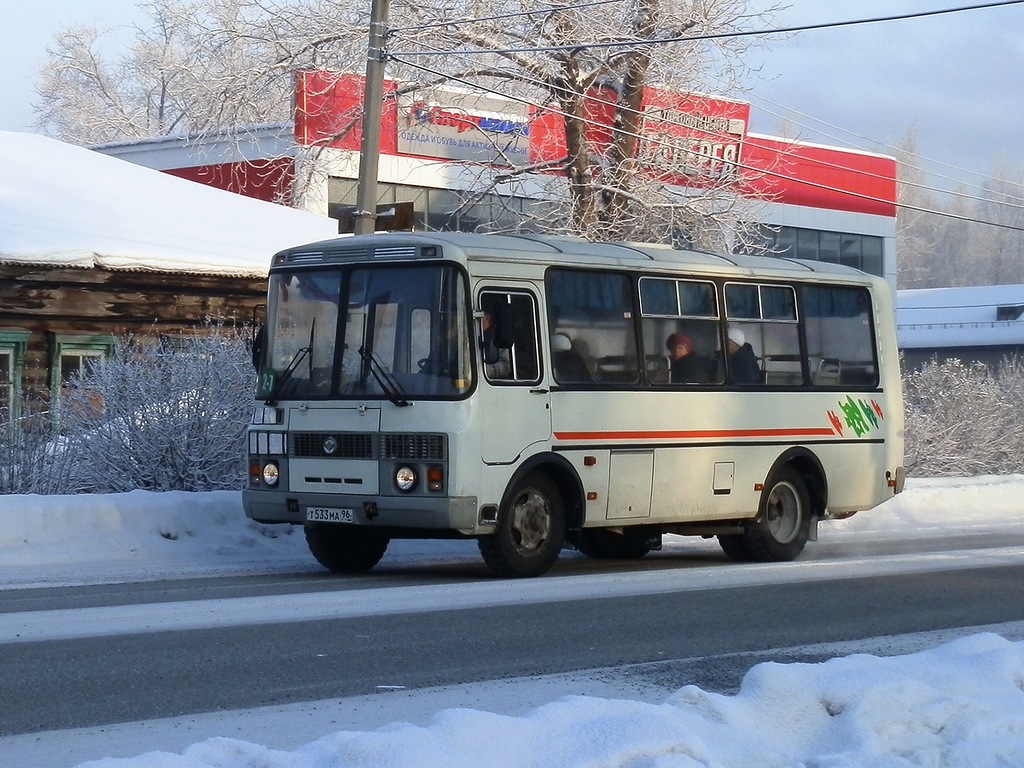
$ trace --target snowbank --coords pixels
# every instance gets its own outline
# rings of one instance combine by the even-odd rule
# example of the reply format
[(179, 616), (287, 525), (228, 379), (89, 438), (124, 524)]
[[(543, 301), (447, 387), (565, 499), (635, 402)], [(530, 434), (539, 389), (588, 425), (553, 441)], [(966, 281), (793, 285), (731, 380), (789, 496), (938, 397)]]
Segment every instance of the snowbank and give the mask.
[(759, 664), (748, 673), (737, 696), (722, 696), (687, 685), (662, 704), (568, 696), (519, 718), (468, 709), (442, 710), (425, 727), (399, 723), (370, 732), (337, 732), (293, 751), (274, 750), (242, 740), (215, 738), (191, 746), (179, 754), (153, 752), (129, 759), (103, 759), (82, 764), (82, 768), (461, 768), (753, 768), (900, 766), (947, 766), (979, 768), (1024, 765), (1024, 643), (1012, 643), (994, 634), (978, 634), (917, 654), (884, 658), (856, 654), (818, 664)]

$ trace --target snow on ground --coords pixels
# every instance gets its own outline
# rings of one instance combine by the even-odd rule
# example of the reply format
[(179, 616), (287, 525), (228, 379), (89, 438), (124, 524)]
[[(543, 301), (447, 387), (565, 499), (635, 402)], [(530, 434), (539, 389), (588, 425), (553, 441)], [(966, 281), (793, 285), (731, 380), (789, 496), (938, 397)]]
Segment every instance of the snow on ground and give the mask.
[[(879, 656), (838, 648), (836, 657), (822, 663), (761, 663), (749, 671), (736, 695), (722, 695), (687, 686), (666, 696), (633, 696), (624, 688), (583, 683), (579, 675), (423, 692), (405, 692), (291, 707), (112, 726), (90, 732), (57, 732), (0, 738), (4, 765), (56, 765), (55, 755), (79, 755), (90, 768), (388, 768), (522, 768), (687, 768), (691, 766), (841, 768), (857, 766), (949, 766), (953, 768), (1024, 766), (1024, 644), (988, 631), (962, 637), (939, 637), (910, 654)], [(136, 492), (114, 496), (0, 497), (0, 588), (241, 573), (254, 565), (283, 571), (311, 569), (302, 534), (246, 521), (235, 493), (188, 494)], [(876, 510), (821, 527), (822, 540), (938, 535), (940, 529), (989, 531), (1024, 526), (1024, 476), (910, 481), (905, 493)], [(318, 709), (345, 730), (325, 729), (301, 745), (281, 735), (309, 732), (295, 726)], [(442, 556), (451, 543), (416, 542), (415, 556)], [(363, 719), (341, 715), (355, 706)], [(154, 745), (175, 745), (168, 751), (148, 751)], [(566, 689), (587, 694), (559, 697)], [(672, 540), (666, 546), (696, 546)]]

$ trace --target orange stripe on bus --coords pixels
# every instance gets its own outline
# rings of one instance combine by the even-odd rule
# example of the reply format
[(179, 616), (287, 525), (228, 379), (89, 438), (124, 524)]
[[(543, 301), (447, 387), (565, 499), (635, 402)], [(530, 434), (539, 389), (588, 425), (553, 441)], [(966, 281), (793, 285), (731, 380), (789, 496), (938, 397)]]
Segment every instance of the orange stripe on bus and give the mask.
[(554, 432), (554, 437), (558, 440), (589, 441), (623, 440), (716, 439), (755, 438), (789, 438), (830, 437), (835, 435), (833, 428), (820, 427), (815, 428), (748, 429), (726, 430), (658, 431), (621, 431), (599, 432)]

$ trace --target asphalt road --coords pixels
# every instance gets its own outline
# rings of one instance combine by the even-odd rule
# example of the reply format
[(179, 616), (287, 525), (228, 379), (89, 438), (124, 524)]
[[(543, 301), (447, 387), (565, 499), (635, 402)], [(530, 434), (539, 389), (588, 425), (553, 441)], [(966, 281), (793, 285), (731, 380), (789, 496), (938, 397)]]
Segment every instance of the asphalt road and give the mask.
[[(708, 690), (731, 691), (750, 665), (750, 655), (803, 645), (1024, 620), (1024, 557), (1019, 565), (840, 579), (620, 597), (589, 597), (580, 600), (336, 619), (4, 644), (0, 649), (0, 736), (371, 693), (380, 686), (397, 685), (412, 688), (656, 662), (650, 669), (672, 687), (694, 683)], [(54, 590), (16, 590), (0, 593), (0, 612), (171, 600), (221, 599), (240, 595), (381, 589), (399, 583), (433, 583), (441, 591), (451, 584), (488, 578), (473, 563), (339, 580), (312, 572), (285, 576), (195, 580)], [(601, 571), (693, 567), (683, 561), (653, 559), (631, 564), (600, 564)], [(599, 567), (590, 561), (572, 560), (558, 567), (551, 578)], [(1007, 545), (1002, 539), (980, 546)]]

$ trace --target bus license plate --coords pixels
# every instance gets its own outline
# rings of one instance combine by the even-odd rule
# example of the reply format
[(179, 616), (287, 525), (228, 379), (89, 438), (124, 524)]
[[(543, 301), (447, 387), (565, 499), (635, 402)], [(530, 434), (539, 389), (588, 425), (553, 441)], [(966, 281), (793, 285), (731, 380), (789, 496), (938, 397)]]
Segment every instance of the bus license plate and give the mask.
[(308, 507), (306, 514), (306, 521), (313, 522), (350, 523), (354, 522), (354, 516), (353, 509), (349, 508), (340, 508)]

